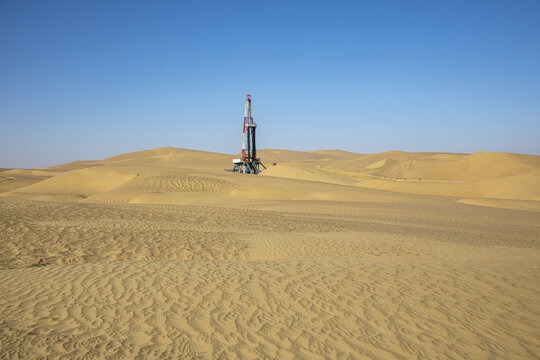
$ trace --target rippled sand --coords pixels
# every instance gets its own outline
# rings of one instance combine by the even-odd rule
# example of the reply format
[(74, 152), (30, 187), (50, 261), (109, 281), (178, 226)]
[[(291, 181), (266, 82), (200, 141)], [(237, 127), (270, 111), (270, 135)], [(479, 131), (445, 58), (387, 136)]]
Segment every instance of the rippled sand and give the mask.
[[(369, 189), (350, 184), (351, 174), (312, 172), (309, 161), (322, 162), (320, 158), (303, 155), (304, 168), (276, 176), (292, 163), (277, 166), (264, 176), (230, 174), (215, 169), (223, 160), (221, 155), (193, 154), (162, 152), (132, 156), (128, 154), (102, 162), (77, 163), (56, 168), (0, 172), (0, 176), (11, 177), (0, 201), (0, 358), (17, 359), (50, 358), (140, 358), (291, 358), (320, 359), (498, 358), (527, 359), (540, 357), (540, 212), (465, 205), (456, 197), (410, 194)], [(302, 179), (306, 172), (332, 179)], [(507, 200), (520, 209), (527, 199)], [(208, 160), (203, 167), (196, 155)]]

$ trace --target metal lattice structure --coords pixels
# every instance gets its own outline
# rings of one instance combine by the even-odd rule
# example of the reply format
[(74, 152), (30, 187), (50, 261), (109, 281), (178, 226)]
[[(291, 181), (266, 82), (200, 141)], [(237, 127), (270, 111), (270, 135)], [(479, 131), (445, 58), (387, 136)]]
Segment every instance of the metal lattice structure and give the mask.
[(258, 174), (260, 171), (260, 166), (266, 168), (257, 157), (256, 144), (256, 130), (257, 124), (253, 122), (253, 117), (251, 96), (248, 94), (246, 98), (244, 115), (244, 119), (242, 143), (242, 158), (233, 160), (234, 168), (226, 170), (229, 171), (250, 174)]

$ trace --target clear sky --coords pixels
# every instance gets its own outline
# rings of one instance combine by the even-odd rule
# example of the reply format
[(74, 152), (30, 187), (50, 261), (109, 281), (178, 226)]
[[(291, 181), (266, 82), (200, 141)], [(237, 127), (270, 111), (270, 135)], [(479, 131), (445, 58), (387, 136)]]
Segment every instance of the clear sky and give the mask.
[(258, 125), (258, 147), (302, 150), (337, 149), (368, 153), (392, 150), (462, 152), (489, 151), (519, 152), (540, 155), (540, 0), (440, 1), (144, 1), (0, 0), (0, 167), (41, 167), (77, 160), (100, 159), (121, 153), (166, 146), (231, 153), (240, 152), (245, 93), (252, 94), (255, 121)]

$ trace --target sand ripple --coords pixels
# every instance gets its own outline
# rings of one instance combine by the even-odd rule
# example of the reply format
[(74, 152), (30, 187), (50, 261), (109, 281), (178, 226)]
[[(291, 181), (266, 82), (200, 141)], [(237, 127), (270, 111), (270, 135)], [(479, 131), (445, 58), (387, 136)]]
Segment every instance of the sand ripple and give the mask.
[(33, 358), (45, 355), (57, 358), (86, 358), (106, 355), (110, 358), (227, 358), (237, 356), (248, 358), (416, 358), (482, 358), (493, 356), (513, 358), (537, 356), (540, 342), (536, 336), (540, 317), (535, 300), (539, 297), (538, 277), (528, 274), (531, 270), (538, 274), (538, 264), (517, 270), (494, 266), (490, 263), (458, 262), (450, 265), (427, 261), (421, 262), (357, 260), (284, 261), (277, 264), (266, 261), (148, 261), (56, 266), (10, 270), (0, 273), (0, 322), (2, 355), (11, 358)]

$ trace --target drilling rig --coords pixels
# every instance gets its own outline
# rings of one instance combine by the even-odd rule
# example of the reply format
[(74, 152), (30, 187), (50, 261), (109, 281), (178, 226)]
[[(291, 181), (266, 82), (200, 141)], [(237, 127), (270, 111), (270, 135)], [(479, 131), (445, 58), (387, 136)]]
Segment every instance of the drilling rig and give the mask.
[(249, 174), (258, 174), (260, 171), (260, 166), (266, 169), (266, 168), (257, 157), (256, 146), (256, 130), (257, 124), (253, 122), (251, 94), (246, 96), (245, 106), (243, 132), (242, 143), (242, 159), (233, 159), (233, 168), (225, 170), (228, 171)]

